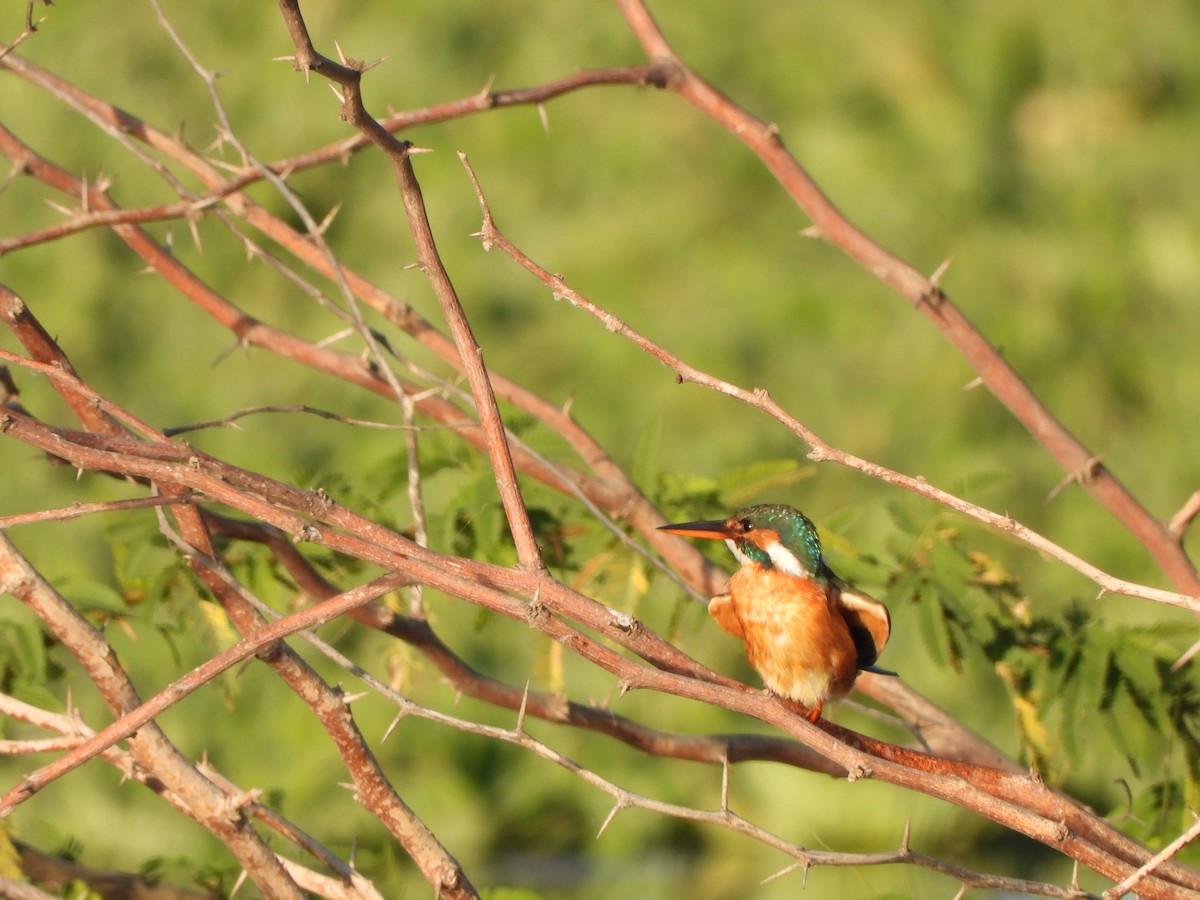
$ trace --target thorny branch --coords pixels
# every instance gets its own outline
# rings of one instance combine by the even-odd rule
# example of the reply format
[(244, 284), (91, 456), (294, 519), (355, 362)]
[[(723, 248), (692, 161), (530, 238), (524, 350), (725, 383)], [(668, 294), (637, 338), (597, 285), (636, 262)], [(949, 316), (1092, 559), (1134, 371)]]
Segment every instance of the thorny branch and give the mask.
[[(225, 179), (182, 143), (63, 83), (4, 49), (0, 65), (41, 84), (126, 142), (131, 134), (176, 158), (210, 185), (205, 194), (191, 195), (157, 163), (145, 160), (179, 192), (182, 201), (141, 210), (119, 210), (104, 185), (77, 178), (41, 158), (0, 125), (0, 148), (22, 169), (80, 200), (80, 210), (66, 224), (0, 242), (0, 254), (98, 226), (111, 227), (160, 274), (248, 344), (253, 342), (395, 399), (454, 428), (490, 455), (523, 567), (503, 570), (432, 553), (342, 509), (319, 493), (300, 491), (183, 448), (91, 390), (11, 291), (4, 293), (4, 318), (35, 358), (4, 357), (51, 380), (89, 431), (56, 430), (14, 408), (0, 429), (82, 469), (112, 472), (158, 486), (163, 496), (100, 505), (93, 511), (145, 504), (174, 504), (191, 564), (246, 634), (233, 656), (271, 648), (270, 663), (284, 634), (344, 612), (418, 646), (461, 686), (500, 705), (610, 733), (648, 751), (672, 756), (680, 741), (610, 714), (499, 684), (472, 672), (424, 623), (366, 604), (353, 592), (268, 626), (240, 607), (242, 589), (224, 572), (210, 538), (221, 531), (268, 544), (287, 565), (287, 534), (396, 571), (399, 581), (427, 584), (522, 620), (619, 676), (623, 686), (665, 691), (740, 710), (776, 725), (802, 742), (710, 737), (695, 743), (704, 759), (775, 758), (818, 769), (884, 779), (960, 803), (1057, 847), (1098, 870), (1158, 897), (1199, 889), (1194, 874), (1145, 851), (1037, 781), (1007, 772), (915, 762), (839, 728), (813, 729), (760, 696), (701, 668), (631, 620), (564, 588), (545, 574), (516, 479), (517, 469), (617, 510), (650, 540), (662, 519), (597, 444), (564, 413), (488, 371), (434, 242), (410, 157), (412, 146), (390, 135), (397, 128), (519, 103), (542, 103), (569, 90), (600, 84), (649, 84), (673, 90), (742, 137), (812, 217), (819, 234), (847, 251), (937, 322), (994, 391), (1036, 434), (1051, 433), (1046, 447), (1073, 473), (1082, 451), (936, 286), (872, 243), (844, 220), (784, 149), (776, 134), (695, 77), (672, 52), (641, 2), (617, 0), (652, 61), (648, 65), (585, 73), (525, 91), (484, 91), (474, 98), (376, 121), (365, 109), (359, 85), (365, 66), (350, 59), (334, 62), (315, 51), (296, 2), (279, 1), (296, 49), (296, 67), (329, 78), (341, 87), (344, 116), (360, 134), (324, 149)], [(307, 266), (335, 278), (466, 373), (482, 428), (444, 399), (252, 320), (211, 290), (135, 226), (165, 217), (193, 221), (220, 205), (293, 251)], [(285, 192), (284, 173), (338, 159), (371, 144), (391, 157), (420, 256), (450, 326), (452, 344), (401, 304), (338, 265), (335, 258), (250, 202), (240, 191), (263, 177)], [(1081, 482), (1127, 524), (1187, 595), (1150, 589), (1113, 579), (1016, 523), (826, 445), (761, 392), (745, 391), (692, 368), (654, 345), (532, 264), (495, 229), (480, 190), (485, 235), (573, 303), (590, 311), (689, 379), (739, 398), (777, 418), (813, 447), (813, 459), (832, 459), (922, 494), (1013, 533), (1082, 571), (1107, 590), (1194, 608), (1195, 571), (1185, 557), (1157, 549), (1163, 531), (1102, 466), (1091, 465)], [(566, 436), (598, 477), (542, 467), (511, 441), (496, 410), (496, 395), (534, 412)], [(976, 874), (914, 853), (905, 842), (900, 851), (871, 857), (816, 853), (778, 842), (800, 865), (905, 862), (932, 868), (969, 885), (1072, 897), (1081, 891)], [(87, 753), (110, 752), (114, 740), (131, 735), (187, 691), (211, 678), (215, 668), (133, 709), (57, 763), (65, 772)], [(773, 847), (776, 840), (728, 812), (708, 813), (646, 800), (576, 766), (576, 773), (613, 795), (619, 809), (634, 805), (750, 831)], [(470, 896), (471, 886), (439, 847), (405, 844), (443, 894)], [(441, 717), (445, 724), (519, 744), (563, 766), (570, 762), (519, 728), (509, 731)], [(665, 537), (660, 547), (697, 585), (708, 586), (716, 576), (694, 552)], [(365, 751), (363, 741), (335, 722), (336, 697), (312, 705), (347, 752)], [(201, 506), (221, 501), (265, 524), (224, 524)], [(320, 600), (339, 594), (293, 558), (293, 574)], [(588, 637), (570, 622), (586, 626), (652, 664), (644, 666)], [(315, 684), (285, 659), (279, 672), (298, 688)], [(259, 883), (272, 896), (289, 894), (285, 876)], [(1165, 530), (1174, 541), (1195, 513), (1188, 509)], [(45, 784), (33, 775), (20, 791)], [(30, 514), (49, 520), (70, 511)], [(310, 221), (308, 239), (321, 236)]]
[[(321, 493), (303, 492), (219, 462), (190, 448), (150, 441), (48, 428), (15, 411), (4, 415), (0, 431), (53, 452), (79, 468), (125, 472), (176, 490), (187, 488), (271, 523), (302, 540), (315, 541), (516, 618), (529, 621), (529, 606), (480, 584), (501, 585), (595, 627), (662, 668), (656, 670), (634, 665), (546, 615), (535, 615), (530, 623), (611, 671), (627, 686), (662, 690), (734, 707), (775, 724), (851, 772), (904, 785), (962, 804), (1075, 855), (1100, 871), (1122, 872), (1127, 853), (1139, 860), (1147, 854), (1108, 829), (1097, 830), (1098, 821), (1031, 779), (899, 751), (826, 724), (822, 732), (770, 701), (701, 669), (634, 623), (536, 574), (531, 575), (432, 554), (339, 507)], [(64, 760), (30, 776), (0, 806), (9, 806), (81, 760), (128, 735), (172, 702), (173, 687), (134, 715), (129, 714)], [(1060, 823), (1066, 819), (1080, 831), (1064, 843)], [(1156, 879), (1151, 886), (1170, 896), (1173, 889)], [(1120, 857), (1101, 847), (1123, 846)], [(225, 582), (206, 582), (217, 591)], [(464, 579), (453, 572), (478, 573)], [(1172, 877), (1188, 877), (1171, 867)], [(439, 560), (431, 567), (421, 559)], [(956, 773), (949, 782), (944, 772)]]
[(1079, 484), (1102, 504), (1142, 544), (1178, 590), (1191, 596), (1200, 595), (1200, 574), (1163, 522), (1154, 517), (1078, 439), (1071, 434), (1025, 383), (1023, 379), (956, 306), (937, 283), (871, 240), (842, 214), (783, 145), (778, 129), (754, 117), (691, 71), (675, 53), (642, 0), (614, 0), (649, 58), (672, 69), (667, 87), (730, 132), (749, 147), (812, 221), (814, 233), (842, 250), (866, 270), (898, 292), (936, 325), (978, 374), (983, 383), (1056, 460), (1067, 474), (1080, 473)]
[(815, 461), (833, 461), (932, 500), (1007, 533), (1073, 568), (1099, 585), (1104, 592), (1141, 598), (1200, 612), (1200, 598), (1129, 582), (1106, 573), (1008, 516), (1001, 515), (938, 488), (923, 478), (905, 475), (833, 447), (774, 401), (766, 391), (746, 389), (717, 378), (686, 363), (634, 329), (612, 313), (599, 307), (571, 288), (563, 278), (541, 267), (507, 239), (497, 227), (476, 176), (463, 156), (483, 214), (483, 224), (479, 237), (488, 248), (497, 247), (549, 287), (555, 296), (598, 319), (609, 332), (619, 334), (676, 372), (679, 381), (696, 383), (732, 397), (771, 416), (803, 440), (812, 448), (808, 456)]

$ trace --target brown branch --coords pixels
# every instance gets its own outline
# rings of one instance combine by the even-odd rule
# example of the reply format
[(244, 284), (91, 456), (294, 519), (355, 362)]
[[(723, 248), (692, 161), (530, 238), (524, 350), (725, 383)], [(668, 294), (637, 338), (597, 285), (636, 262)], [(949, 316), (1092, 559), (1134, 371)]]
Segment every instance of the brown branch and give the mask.
[[(454, 692), (547, 721), (583, 728), (605, 734), (650, 755), (717, 764), (756, 760), (774, 761), (839, 777), (846, 775), (844, 769), (794, 741), (754, 734), (720, 735), (673, 734), (653, 729), (603, 708), (577, 703), (559, 694), (514, 686), (483, 674), (470, 666), (439, 638), (427, 620), (399, 614), (380, 604), (369, 604), (350, 611), (349, 616), (364, 625), (390, 635), (414, 647), (451, 683)], [(283, 532), (269, 525), (205, 513), (214, 534), (260, 543), (269, 548), (304, 593), (319, 603), (336, 594), (338, 589), (321, 576)]]
[[(128, 738), (147, 726), (154, 718), (223, 672), (298, 631), (319, 626), (355, 607), (368, 602), (406, 583), (402, 576), (388, 575), (344, 592), (324, 603), (267, 624), (192, 670), (146, 702), (134, 704), (115, 722), (82, 743), (70, 753), (24, 777), (19, 785), (0, 798), (0, 816), (7, 815), (15, 807), (54, 780), (92, 759), (117, 742)], [(6, 580), (4, 589), (15, 594), (20, 585), (14, 581), (11, 588)], [(7, 552), (6, 540), (0, 535), (0, 552)]]
[(20, 870), (30, 880), (56, 891), (54, 895), (46, 894), (25, 884), (7, 879), (0, 881), (0, 896), (8, 900), (50, 900), (54, 897), (70, 896), (75, 884), (82, 883), (87, 885), (86, 895), (107, 898), (138, 898), (142, 900), (211, 900), (212, 893), (173, 885), (163, 885), (153, 876), (100, 869), (83, 865), (45, 853), (22, 841), (13, 840), (13, 847), (17, 853)]
[[(310, 534), (301, 523), (299, 532), (292, 532), (304, 537), (308, 537), (314, 532), (319, 537), (323, 537), (323, 532), (319, 529), (314, 529), (316, 530)], [(553, 588), (553, 584), (547, 584), (546, 580), (544, 578), (539, 582), (534, 582), (534, 588), (533, 597), (540, 597), (538, 589), (543, 586), (548, 586), (549, 588)], [(534, 619), (541, 618), (543, 614), (541, 610), (537, 609), (537, 604), (535, 601), (534, 608), (530, 611)], [(502, 575), (498, 573), (494, 573), (498, 583), (503, 582), (506, 578), (511, 579), (513, 575)], [(643, 677), (642, 673), (635, 670), (635, 676), (629, 683), (631, 684), (640, 683), (639, 679)], [(164, 476), (170, 481), (172, 475), (178, 475), (178, 472), (173, 472), (164, 468), (163, 472)], [(482, 570), (475, 570), (469, 574), (471, 574), (476, 577), (480, 575)], [(570, 632), (560, 632), (564, 637), (568, 637)], [(470, 570), (471, 567), (465, 565), (464, 570)], [(555, 599), (559, 601), (565, 598), (561, 596)], [(527, 581), (525, 584), (526, 589), (528, 589), (529, 584)], [(633, 622), (631, 627), (636, 626), (637, 622)], [(567, 603), (567, 606), (573, 609), (574, 607)], [(496, 602), (500, 602), (499, 598), (495, 598)], [(501, 430), (501, 438), (503, 438), (503, 431)], [(451, 561), (452, 564), (461, 561)], [(492, 442), (488, 441), (489, 447)], [(528, 597), (529, 593), (524, 595)], [(611, 614), (611, 610), (607, 613)], [(516, 610), (514, 607), (514, 613)], [(619, 624), (619, 618), (617, 621)], [(111, 446), (116, 446), (115, 444)]]
[(868, 272), (898, 292), (934, 324), (978, 374), (984, 384), (1068, 473), (1088, 472), (1079, 483), (1137, 539), (1180, 592), (1200, 596), (1200, 574), (1166, 526), (1137, 501), (1105, 465), (1088, 465), (1096, 456), (1073, 435), (1038, 398), (1018, 374), (931, 278), (927, 277), (870, 239), (843, 216), (799, 163), (784, 147), (777, 128), (754, 117), (695, 74), (673, 51), (642, 0), (614, 0), (651, 61), (671, 68), (667, 87), (742, 141), (762, 162), (814, 224), (815, 232), (851, 257)]
[(491, 381), (483, 361), (482, 348), (478, 345), (449, 275), (441, 261), (426, 211), (423, 196), (410, 159), (411, 143), (398, 140), (365, 110), (361, 89), (362, 64), (340, 65), (321, 55), (314, 49), (300, 10), (298, 0), (279, 0), (279, 5), (296, 49), (295, 67), (307, 75), (312, 70), (342, 86), (343, 117), (386, 154), (392, 164), (417, 250), (419, 262), (438, 299), (470, 386), (482, 427), (487, 437), (487, 452), (496, 475), (498, 489), (521, 564), (531, 570), (543, 570), (544, 566), (517, 479), (509, 445)]
[(179, 219), (191, 220), (197, 216), (207, 207), (215, 203), (223, 196), (221, 191), (227, 193), (238, 189), (238, 185), (232, 180), (214, 191), (207, 192), (199, 197), (153, 206), (130, 209), (115, 209), (81, 211), (73, 215), (65, 222), (13, 236), (0, 238), (0, 257), (18, 250), (62, 239), (98, 227), (110, 227), (122, 224), (143, 224), (160, 221)]
[[(378, 900), (378, 894), (370, 883), (343, 861), (279, 814), (259, 802), (256, 791), (245, 792), (224, 777), (206, 760), (196, 769), (230, 798), (233, 806), (261, 821), (303, 849), (337, 874), (340, 880), (339, 890), (322, 895), (355, 897), (361, 900)], [(41, 728), (58, 732), (62, 737), (45, 741), (13, 741), (0, 744), (44, 744), (48, 749), (77, 747), (82, 741), (95, 736), (95, 732), (84, 724), (75, 713), (66, 714), (52, 713), (0, 693), (0, 713)], [(153, 771), (144, 770), (133, 761), (127, 752), (111, 747), (101, 754), (127, 779), (134, 779), (150, 787), (187, 815), (194, 814), (155, 777)], [(287, 860), (281, 860), (298, 880), (311, 881), (314, 874)], [(353, 885), (353, 892), (345, 891), (347, 885)]]
[[(530, 624), (618, 676), (624, 687), (658, 690), (734, 709), (771, 723), (859, 777), (870, 777), (920, 791), (965, 807), (1056, 848), (1111, 878), (1123, 878), (1150, 858), (1149, 852), (1125, 838), (1069, 799), (1034, 779), (994, 771), (928, 762), (928, 769), (910, 768), (911, 753), (891, 759), (871, 754), (881, 746), (877, 741), (859, 749), (800, 718), (771, 699), (690, 663), (690, 671), (648, 669), (566, 627), (547, 610), (552, 605), (567, 609), (577, 620), (591, 618), (587, 611), (602, 607), (542, 576), (439, 555), (411, 544), (365, 519), (354, 529), (356, 517), (339, 507), (306, 499), (312, 495), (227, 465), (192, 451), (120, 438), (49, 429), (13, 412), (0, 419), (0, 430), (36, 446), (55, 444), (60, 454), (79, 467), (109, 470), (117, 467), (160, 483), (189, 487), (295, 534), (390, 568), (410, 578)], [(1173, 865), (1156, 872), (1142, 888), (1148, 896), (1177, 896), (1185, 883), (1200, 891), (1200, 875)], [(608, 620), (591, 624), (608, 637), (643, 650), (656, 644), (638, 622), (608, 612)], [(283, 511), (298, 504), (347, 529), (344, 533)], [(513, 597), (511, 591), (536, 599), (532, 604)], [(118, 740), (122, 729), (112, 729), (109, 736)]]
[[(569, 642), (568, 645), (578, 649), (578, 638), (577, 634), (573, 636), (571, 631), (558, 628), (556, 624), (553, 628), (548, 621), (545, 626), (538, 625), (558, 639)], [(630, 628), (634, 624), (622, 619), (622, 617), (613, 618), (610, 611), (606, 611), (606, 614), (601, 616), (601, 620), (607, 625), (611, 626), (614, 623), (617, 627), (618, 631)], [(589, 647), (590, 657), (588, 653), (582, 654), (594, 659), (594, 661), (607, 662), (610, 668), (616, 664), (611, 657), (605, 657), (603, 653), (594, 648)], [(626, 682), (632, 686), (641, 686), (644, 680), (644, 675), (640, 672)], [(301, 519), (295, 522), (298, 530), (291, 533), (307, 536), (309, 533)], [(506, 610), (506, 614), (527, 616), (528, 615), (518, 608), (510, 607)], [(1079, 854), (1079, 858), (1089, 859), (1091, 852), (1086, 847), (1075, 852)], [(1110, 865), (1112, 861), (1107, 861), (1102, 855), (1096, 865)], [(1009, 816), (1010, 812), (995, 811), (990, 814), (1001, 816)], [(318, 530), (317, 534), (324, 539), (326, 536)], [(538, 588), (534, 588), (533, 596), (537, 596)], [(499, 604), (499, 598), (492, 599)], [(612, 671), (619, 671), (621, 670), (613, 667)], [(1041, 836), (1045, 838), (1045, 832)], [(321, 506), (318, 502), (317, 506)], [(573, 608), (573, 611), (578, 611)]]
[(1181, 542), (1187, 529), (1200, 513), (1200, 490), (1194, 492), (1175, 514), (1171, 518), (1168, 524), (1168, 530), (1177, 542)]
[(699, 384), (760, 410), (778, 421), (810, 446), (809, 458), (817, 462), (831, 461), (900, 487), (983, 522), (1000, 531), (1011, 535), (1077, 570), (1100, 586), (1105, 592), (1133, 596), (1200, 612), (1200, 598), (1132, 583), (1112, 576), (1073, 554), (1009, 516), (996, 513), (937, 488), (922, 477), (908, 476), (835, 448), (781, 407), (762, 389), (748, 390), (710, 375), (686, 363), (630, 326), (623, 320), (579, 294), (559, 276), (543, 268), (516, 247), (498, 228), (477, 179), (464, 158), (484, 217), (480, 237), (486, 247), (497, 247), (550, 288), (555, 296), (599, 320), (608, 331), (620, 335), (676, 372), (677, 380)]
[[(709, 594), (717, 592), (725, 577), (693, 547), (655, 530), (666, 520), (593, 437), (564, 410), (505, 377), (490, 373), (497, 396), (542, 421), (562, 436), (597, 477), (592, 478), (561, 464), (551, 467), (517, 448), (515, 457), (521, 471), (564, 493), (581, 494), (609, 514), (620, 517), (645, 537), (685, 578)], [(315, 243), (237, 191), (225, 199), (232, 211), (319, 273), (332, 278), (342, 275), (357, 296), (422, 345), (453, 366), (462, 366), (456, 345), (413, 310), (350, 269), (333, 270)], [(186, 166), (216, 192), (224, 179), (210, 164), (173, 135), (161, 131), (129, 113), (92, 96), (18, 56), (6, 66), (103, 126), (133, 135)], [(276, 332), (246, 316), (199, 283), (183, 293), (223, 325), (231, 328), (243, 344), (259, 346), (386, 396), (392, 395), (380, 378), (361, 378), (340, 360), (352, 358), (326, 354), (319, 347), (304, 353), (287, 340), (276, 340)], [(79, 197), (78, 180), (60, 171), (12, 137), (6, 146), (0, 130), (0, 148), (28, 172), (57, 188)], [(440, 422), (462, 428), (460, 435), (482, 450), (487, 446), (482, 430), (455, 407), (434, 397), (424, 397), (417, 403), (422, 412)], [(503, 97), (546, 99), (577, 83), (566, 79), (539, 88), (497, 93)], [(635, 69), (628, 71), (630, 83), (662, 84), (662, 78)], [(171, 257), (141, 244), (134, 248), (152, 265)], [(401, 124), (411, 118), (425, 120), (423, 112), (394, 115), (388, 122)], [(474, 100), (438, 109), (437, 116), (448, 116)], [(598, 75), (603, 83), (618, 83), (622, 69), (611, 82)], [(317, 153), (324, 162), (334, 157)], [(288, 169), (282, 162), (271, 168)], [(366, 141), (360, 134), (352, 140)]]
[[(477, 894), (459, 865), (396, 792), (368, 748), (337, 691), (329, 687), (287, 645), (279, 644), (263, 655), (264, 661), (310, 708), (326, 730), (343, 759), (357, 789), (359, 801), (383, 823), (419, 865), (427, 879), (448, 897), (472, 897)], [(64, 355), (21, 304), (24, 327), (13, 330), (50, 371), (52, 385), (71, 403), (82, 420), (101, 429), (105, 435), (83, 431), (84, 440), (110, 440), (142, 447), (155, 459), (180, 458), (176, 452), (179, 448), (159, 433), (151, 431), (147, 442), (112, 435), (120, 429), (116, 424), (118, 417), (99, 412), (100, 405), (80, 402), (87, 394)], [(174, 510), (186, 543), (196, 551), (188, 558), (194, 570), (244, 635), (260, 630), (262, 618), (215, 566), (205, 565), (203, 560), (215, 557), (211, 538), (197, 509), (184, 505)], [(182, 494), (188, 489), (173, 478), (153, 479), (163, 494)], [(270, 881), (278, 878), (277, 872), (268, 867), (255, 878)], [(83, 747), (63, 759), (85, 759)], [(22, 415), (15, 410), (0, 418), (0, 432), (10, 415)], [(71, 769), (61, 758), (58, 764), (66, 766), (59, 774)]]
[(1158, 867), (1174, 856), (1188, 844), (1200, 836), (1200, 818), (1197, 819), (1190, 828), (1172, 841), (1150, 860), (1117, 885), (1104, 893), (1104, 900), (1118, 900), (1134, 889), (1149, 875)]
[[(240, 810), (228, 803), (228, 797), (203, 778), (151, 721), (152, 716), (143, 721), (141, 731), (130, 731), (121, 736), (129, 739), (130, 752), (143, 770), (151, 772), (185, 803), (189, 814), (219, 838), (268, 897), (300, 897), (300, 892), (262, 839), (247, 825)], [(118, 721), (142, 702), (103, 636), (39, 575), (4, 535), (0, 534), (0, 593), (10, 593), (22, 601), (44, 622), (47, 628), (75, 657), (99, 690)], [(95, 755), (81, 756), (81, 750), (97, 740), (94, 736), (58, 760), (79, 760), (62, 769), (63, 774)], [(0, 816), (11, 810), (12, 806), (0, 807)], [(97, 753), (111, 746), (110, 742), (98, 746)]]
[(197, 498), (194, 493), (187, 492), (176, 496), (151, 496), (90, 503), (76, 502), (65, 508), (45, 510), (29, 513), (0, 516), (0, 531), (24, 525), (52, 521), (66, 521), (97, 513), (112, 512), (194, 502)]
[(563, 755), (524, 730), (528, 704), (522, 702), (515, 727), (511, 729), (498, 728), (444, 714), (416, 704), (356, 665), (310, 632), (301, 635), (337, 664), (366, 682), (368, 686), (397, 705), (398, 711), (393, 727), (403, 718), (413, 715), (474, 735), (515, 744), (565, 769), (590, 784), (610, 794), (615, 800), (615, 805), (600, 829), (601, 834), (618, 812), (628, 808), (639, 808), (660, 814), (731, 829), (793, 856), (797, 862), (791, 867), (872, 865), (902, 862), (922, 867), (959, 879), (963, 885), (1008, 890), (1026, 887), (1029, 893), (1061, 897), (1090, 896), (1075, 889), (978, 873), (923, 854), (914, 853), (909, 847), (907, 830), (900, 849), (889, 853), (863, 854), (828, 851), (813, 851), (784, 840), (731, 812), (727, 802), (728, 764), (724, 768), (722, 803), (718, 810), (702, 810), (657, 800), (623, 788)]

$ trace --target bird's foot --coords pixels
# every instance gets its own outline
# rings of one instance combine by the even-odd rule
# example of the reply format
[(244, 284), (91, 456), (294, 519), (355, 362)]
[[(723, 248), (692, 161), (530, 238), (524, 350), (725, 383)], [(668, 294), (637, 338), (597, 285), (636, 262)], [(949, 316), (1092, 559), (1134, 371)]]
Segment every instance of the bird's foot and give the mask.
[(813, 707), (808, 707), (797, 701), (788, 698), (775, 695), (778, 700), (786, 707), (792, 711), (802, 716), (810, 722), (815, 724), (821, 717), (823, 709), (823, 703), (819, 702)]

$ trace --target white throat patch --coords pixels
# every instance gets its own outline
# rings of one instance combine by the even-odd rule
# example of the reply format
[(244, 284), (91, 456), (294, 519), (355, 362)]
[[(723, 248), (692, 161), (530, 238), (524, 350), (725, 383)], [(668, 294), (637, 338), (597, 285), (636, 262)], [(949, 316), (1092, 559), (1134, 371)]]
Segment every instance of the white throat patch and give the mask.
[(807, 577), (811, 574), (800, 562), (795, 555), (779, 542), (773, 542), (764, 548), (775, 567), (786, 574)]
[[(777, 540), (764, 548), (774, 567), (786, 574), (801, 577), (811, 577), (811, 573), (801, 564), (797, 557)], [(743, 565), (753, 564), (753, 560), (738, 548), (736, 541), (727, 538), (725, 542), (739, 563)]]
[(752, 563), (752, 560), (743, 553), (738, 547), (736, 541), (729, 538), (724, 541), (740, 565), (747, 565)]

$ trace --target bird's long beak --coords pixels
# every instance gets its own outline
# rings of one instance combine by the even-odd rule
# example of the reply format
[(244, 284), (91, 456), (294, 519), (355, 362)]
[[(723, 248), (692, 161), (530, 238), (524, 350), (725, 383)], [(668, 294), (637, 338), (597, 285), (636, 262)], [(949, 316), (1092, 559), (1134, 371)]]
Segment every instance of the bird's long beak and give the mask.
[(686, 536), (722, 540), (730, 539), (736, 536), (725, 520), (712, 520), (710, 521), (699, 521), (660, 526), (657, 530)]

